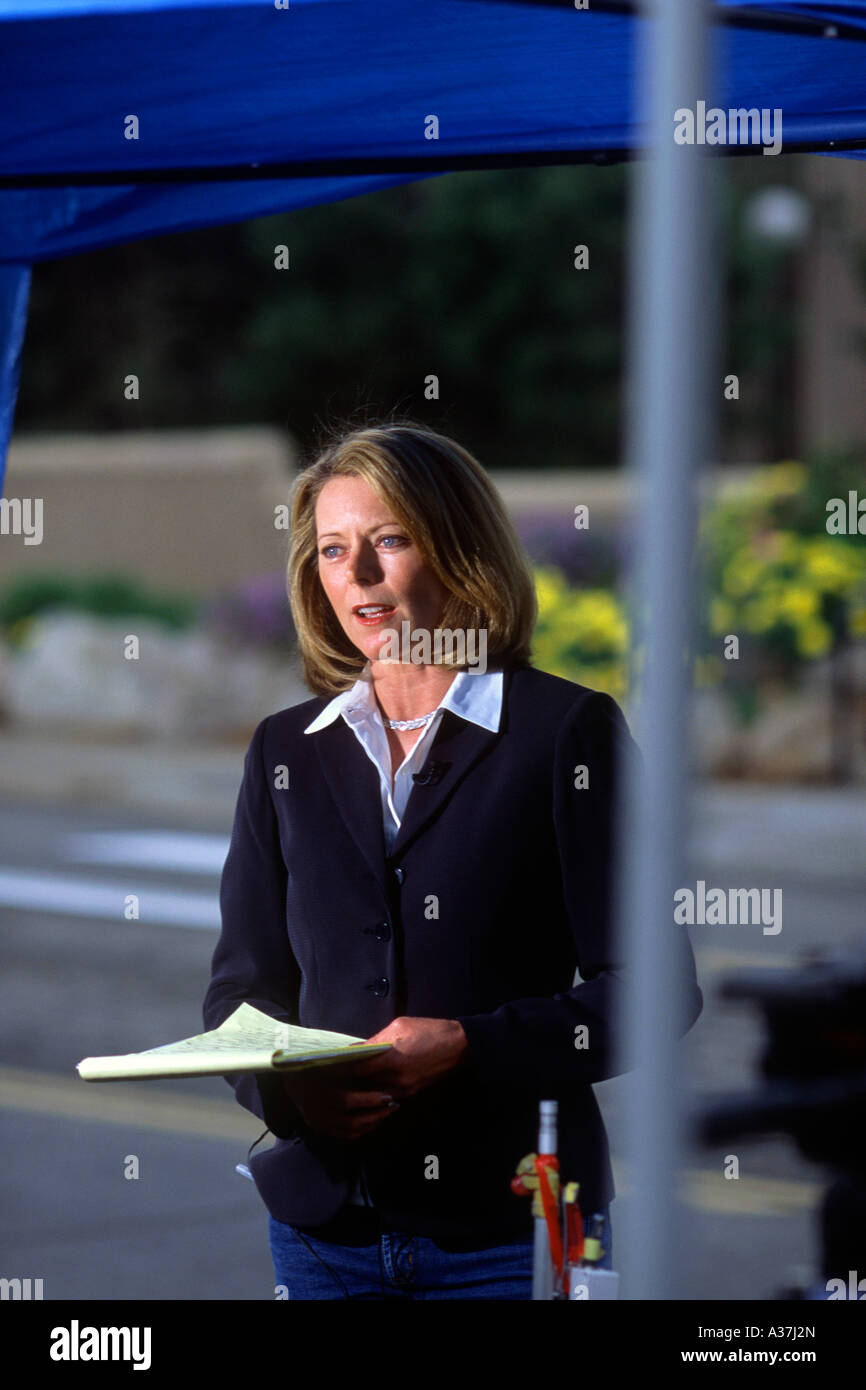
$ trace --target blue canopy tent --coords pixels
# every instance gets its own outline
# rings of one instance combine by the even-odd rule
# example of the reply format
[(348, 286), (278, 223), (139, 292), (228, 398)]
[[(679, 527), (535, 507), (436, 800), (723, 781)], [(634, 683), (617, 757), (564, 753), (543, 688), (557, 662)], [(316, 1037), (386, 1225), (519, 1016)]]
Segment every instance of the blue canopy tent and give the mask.
[[(674, 1058), (664, 1019), (676, 994), (668, 926), (684, 828), (687, 784), (680, 736), (689, 712), (682, 653), (688, 637), (688, 563), (695, 464), (702, 454), (708, 360), (697, 347), (713, 337), (713, 313), (701, 318), (710, 288), (704, 239), (709, 216), (702, 179), (707, 148), (677, 146), (671, 135), (677, 108), (782, 110), (784, 149), (862, 158), (866, 148), (866, 0), (714, 0), (707, 30), (700, 0), (656, 0), (653, 17), (621, 0), (506, 0), (377, 0), (150, 0), (0, 0), (0, 462), (5, 456), (13, 415), (32, 264), (124, 241), (282, 212), (461, 169), (622, 160), (648, 150), (632, 220), (641, 230), (642, 275), (633, 267), (631, 460), (647, 485), (639, 571), (648, 608), (643, 743), (646, 776), (632, 784), (624, 856), (624, 915), (636, 962), (622, 1016), (649, 1075), (637, 1092), (630, 1125), (638, 1211), (625, 1245), (628, 1296), (666, 1298), (673, 1289), (670, 1184), (676, 1154)], [(761, 155), (754, 137), (715, 152)]]
[[(645, 19), (624, 0), (588, 0), (589, 9), (576, 9), (573, 0), (431, 0), (419, 7), (402, 0), (285, 0), (216, 0), (0, 0), (0, 469), (5, 458), (14, 407), (32, 264), (143, 237), (236, 221), (359, 195), (400, 182), (458, 169), (625, 159), (648, 143), (635, 103), (635, 63)], [(798, 0), (718, 0), (715, 8), (712, 102), (721, 108), (782, 108), (785, 149), (856, 153), (866, 147), (866, 0), (802, 3)]]

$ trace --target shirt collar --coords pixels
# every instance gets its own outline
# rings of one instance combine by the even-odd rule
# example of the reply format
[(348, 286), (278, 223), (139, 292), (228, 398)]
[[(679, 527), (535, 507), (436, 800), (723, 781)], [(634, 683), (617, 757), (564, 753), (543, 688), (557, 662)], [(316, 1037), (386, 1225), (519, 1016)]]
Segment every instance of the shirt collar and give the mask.
[[(504, 676), (501, 670), (476, 674), (460, 670), (437, 707), (437, 710), (449, 709), (462, 718), (492, 731), (498, 731), (501, 718)], [(369, 660), (354, 685), (333, 698), (305, 729), (304, 733), (316, 732), (330, 724), (341, 714), (349, 726), (371, 718), (381, 724), (381, 715), (374, 693)]]

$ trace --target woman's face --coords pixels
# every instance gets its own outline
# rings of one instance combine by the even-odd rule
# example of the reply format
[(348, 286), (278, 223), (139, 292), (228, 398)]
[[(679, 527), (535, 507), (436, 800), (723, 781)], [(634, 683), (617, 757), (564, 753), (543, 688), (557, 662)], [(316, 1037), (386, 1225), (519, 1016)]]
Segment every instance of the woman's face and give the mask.
[[(347, 637), (364, 656), (376, 662), (383, 641), (394, 631), (400, 639), (404, 620), (410, 624), (409, 632), (435, 630), (448, 592), (390, 509), (363, 478), (348, 476), (329, 479), (319, 494), (315, 510), (319, 574), (322, 586)], [(358, 611), (364, 607), (373, 610), (368, 614)]]

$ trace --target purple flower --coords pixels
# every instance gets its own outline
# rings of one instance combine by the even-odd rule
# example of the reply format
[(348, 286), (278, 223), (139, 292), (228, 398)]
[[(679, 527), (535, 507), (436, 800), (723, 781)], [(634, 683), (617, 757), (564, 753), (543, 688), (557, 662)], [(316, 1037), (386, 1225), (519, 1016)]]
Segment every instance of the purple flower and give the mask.
[(581, 587), (607, 586), (615, 581), (619, 567), (615, 537), (610, 527), (598, 525), (591, 520), (589, 529), (583, 530), (575, 529), (573, 513), (538, 511), (518, 514), (515, 520), (516, 529), (532, 561), (539, 565), (553, 565), (563, 572), (570, 584)]
[(255, 576), (217, 595), (204, 606), (202, 618), (206, 626), (218, 637), (244, 647), (265, 648), (285, 652), (297, 639), (286, 593), (284, 573), (280, 573)]

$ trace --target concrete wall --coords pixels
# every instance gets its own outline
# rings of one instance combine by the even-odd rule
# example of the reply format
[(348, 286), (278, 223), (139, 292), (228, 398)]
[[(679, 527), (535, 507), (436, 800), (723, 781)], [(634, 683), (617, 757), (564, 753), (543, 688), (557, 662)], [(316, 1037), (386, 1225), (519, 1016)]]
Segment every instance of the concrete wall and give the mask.
[(284, 433), (267, 427), (202, 431), (133, 432), (103, 435), (41, 435), (14, 439), (9, 450), (5, 497), (43, 498), (43, 543), (27, 545), (21, 535), (0, 535), (0, 581), (51, 567), (75, 574), (118, 571), (158, 588), (202, 595), (252, 575), (281, 569), (288, 533), (274, 528), (274, 505), (288, 501), (295, 452)]

